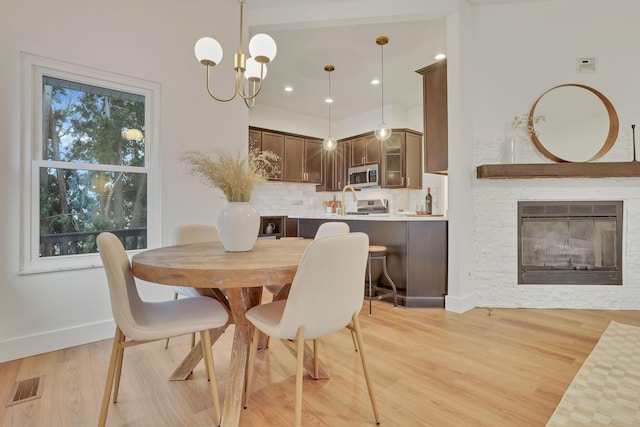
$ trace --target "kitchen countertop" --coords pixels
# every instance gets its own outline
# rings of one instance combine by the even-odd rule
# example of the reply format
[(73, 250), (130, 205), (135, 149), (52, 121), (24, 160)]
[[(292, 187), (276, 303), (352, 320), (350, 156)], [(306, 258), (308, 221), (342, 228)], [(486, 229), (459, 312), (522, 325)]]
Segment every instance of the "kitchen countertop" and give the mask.
[(338, 214), (317, 212), (305, 212), (307, 213), (289, 214), (288, 218), (299, 219), (311, 219), (334, 220), (348, 220), (371, 221), (447, 221), (447, 217), (443, 216), (415, 215), (417, 214), (411, 212), (401, 213), (376, 214), (360, 215), (354, 214), (350, 215), (348, 214), (343, 216)]

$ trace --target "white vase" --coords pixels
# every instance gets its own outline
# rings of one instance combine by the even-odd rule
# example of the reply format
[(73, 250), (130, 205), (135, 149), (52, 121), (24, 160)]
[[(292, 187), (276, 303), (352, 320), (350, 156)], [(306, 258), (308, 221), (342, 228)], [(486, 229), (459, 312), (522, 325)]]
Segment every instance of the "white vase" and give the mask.
[(221, 241), (226, 251), (234, 252), (251, 251), (258, 237), (259, 230), (260, 216), (256, 209), (248, 202), (229, 202), (227, 207), (223, 209), (218, 218), (218, 229)]

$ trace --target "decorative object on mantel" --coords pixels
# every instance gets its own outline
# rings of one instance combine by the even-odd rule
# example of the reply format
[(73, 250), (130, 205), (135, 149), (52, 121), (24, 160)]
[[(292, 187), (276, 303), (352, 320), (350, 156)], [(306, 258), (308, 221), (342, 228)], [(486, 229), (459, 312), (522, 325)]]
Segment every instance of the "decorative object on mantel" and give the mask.
[(633, 152), (633, 161), (636, 162), (636, 151), (635, 132), (635, 124), (633, 124), (631, 125), (632, 129), (632, 134)]
[[(614, 107), (604, 95), (592, 88), (578, 84), (564, 84), (550, 89), (541, 95), (533, 105), (528, 116), (527, 125), (530, 130), (530, 136), (534, 144), (543, 155), (558, 163), (512, 164), (495, 164), (481, 165), (477, 167), (477, 179), (577, 178), (640, 177), (640, 162), (635, 161), (623, 162), (591, 162), (607, 153), (614, 144), (618, 135), (619, 125), (618, 117)], [(544, 116), (544, 120), (534, 120), (539, 116)]]
[(188, 165), (191, 174), (199, 178), (204, 182), (220, 189), (224, 194), (228, 202), (228, 206), (223, 209), (218, 218), (218, 227), (220, 238), (225, 250), (232, 252), (248, 251), (252, 249), (258, 237), (260, 225), (260, 215), (250, 202), (251, 193), (256, 183), (266, 181), (269, 174), (274, 172), (277, 167), (279, 156), (268, 150), (260, 151), (255, 147), (251, 147), (247, 156), (238, 152), (234, 154), (226, 152), (218, 151), (210, 155), (197, 151), (186, 152), (181, 159)]
[(534, 116), (530, 118), (528, 114), (522, 114), (514, 117), (511, 123), (506, 129), (504, 141), (501, 145), (502, 159), (502, 163), (513, 164), (521, 163), (522, 159), (522, 148), (525, 143), (535, 131), (533, 124), (546, 119), (543, 115)]
[[(619, 122), (615, 109), (609, 100), (600, 92), (590, 87), (579, 84), (564, 84), (552, 88), (543, 93), (536, 101), (530, 110), (528, 124), (532, 128), (531, 138), (537, 149), (549, 159), (558, 162), (588, 162), (598, 159), (608, 152), (614, 144), (618, 134)], [(543, 122), (534, 123), (534, 118), (541, 115), (547, 119)]]

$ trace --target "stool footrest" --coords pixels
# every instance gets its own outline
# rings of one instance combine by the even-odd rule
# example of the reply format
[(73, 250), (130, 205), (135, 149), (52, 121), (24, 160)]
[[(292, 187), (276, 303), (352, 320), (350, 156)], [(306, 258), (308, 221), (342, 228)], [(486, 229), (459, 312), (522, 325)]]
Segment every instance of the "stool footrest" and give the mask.
[(393, 298), (396, 294), (394, 290), (386, 288), (378, 287), (372, 287), (371, 290), (372, 295), (368, 295), (368, 289), (365, 288), (365, 292), (364, 299), (367, 300), (380, 300), (389, 297)]

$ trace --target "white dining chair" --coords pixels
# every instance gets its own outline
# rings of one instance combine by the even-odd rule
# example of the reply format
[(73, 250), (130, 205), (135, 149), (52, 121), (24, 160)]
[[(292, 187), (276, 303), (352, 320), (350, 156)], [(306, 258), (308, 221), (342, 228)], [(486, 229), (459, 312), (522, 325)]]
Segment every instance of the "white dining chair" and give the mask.
[[(194, 243), (212, 242), (219, 241), (220, 239), (218, 231), (216, 227), (212, 225), (202, 224), (185, 224), (176, 227), (173, 234), (173, 244), (178, 245)], [(186, 297), (197, 297), (201, 295), (194, 287), (176, 286), (174, 288), (174, 299), (178, 299), (179, 296)], [(191, 347), (195, 347), (195, 334), (192, 334), (191, 339)], [(169, 338), (166, 339), (165, 345), (165, 349), (167, 349), (169, 344)]]
[(358, 346), (366, 383), (374, 414), (375, 420), (379, 425), (379, 417), (372, 384), (367, 367), (358, 316), (363, 304), (363, 279), (367, 263), (369, 240), (365, 233), (356, 232), (347, 234), (314, 239), (305, 252), (296, 273), (287, 299), (256, 306), (246, 312), (246, 318), (254, 327), (254, 331), (247, 372), (244, 402), (246, 408), (249, 398), (260, 332), (278, 339), (295, 340), (297, 348), (295, 408), (295, 426), (300, 427), (302, 415), (302, 390), (304, 351), (305, 340), (313, 340), (314, 360), (314, 368), (317, 376), (318, 364), (317, 340), (338, 331), (351, 323), (358, 342)]
[(113, 391), (113, 403), (117, 402), (122, 367), (124, 348), (176, 336), (199, 332), (207, 375), (209, 379), (217, 424), (219, 426), (221, 417), (218, 391), (211, 347), (210, 330), (226, 326), (229, 317), (227, 311), (216, 299), (205, 296), (157, 302), (147, 302), (142, 300), (138, 293), (129, 258), (119, 238), (112, 233), (104, 232), (97, 237), (97, 245), (104, 267), (108, 283), (112, 310), (116, 327), (107, 375), (98, 427), (103, 427), (106, 423), (110, 398)]
[[(336, 235), (347, 234), (350, 232), (350, 228), (347, 223), (334, 221), (335, 222), (326, 222), (321, 224), (318, 228), (314, 237), (315, 238), (331, 236)], [(264, 287), (273, 295), (272, 301), (286, 299), (289, 289), (289, 285), (269, 285)], [(267, 337), (265, 346), (268, 348), (270, 343), (270, 337)], [(355, 339), (354, 337), (354, 347), (356, 346)]]
[[(344, 222), (326, 222), (321, 224), (318, 228), (314, 237), (315, 238), (330, 236), (334, 235), (347, 234), (350, 232), (350, 228), (348, 224)], [(288, 285), (275, 285), (271, 286), (264, 286), (273, 296), (273, 301), (286, 298), (286, 295), (280, 295), (286, 287), (288, 290)]]

